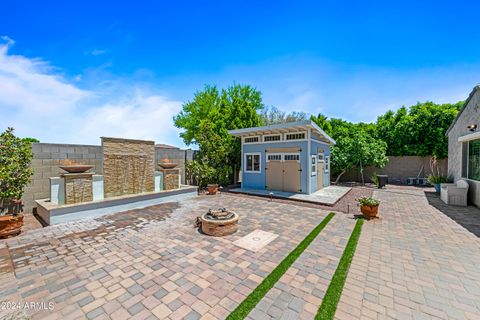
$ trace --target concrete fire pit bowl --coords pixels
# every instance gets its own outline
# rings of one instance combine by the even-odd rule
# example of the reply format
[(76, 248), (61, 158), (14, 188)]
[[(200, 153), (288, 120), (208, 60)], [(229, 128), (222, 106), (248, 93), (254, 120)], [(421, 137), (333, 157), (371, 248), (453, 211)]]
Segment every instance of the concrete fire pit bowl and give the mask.
[(234, 212), (228, 210), (224, 208), (220, 208), (222, 209), (214, 210), (210, 209), (209, 211), (201, 216), (201, 228), (202, 232), (208, 235), (212, 236), (219, 237), (232, 234), (236, 232), (238, 228), (238, 224), (239, 216)]

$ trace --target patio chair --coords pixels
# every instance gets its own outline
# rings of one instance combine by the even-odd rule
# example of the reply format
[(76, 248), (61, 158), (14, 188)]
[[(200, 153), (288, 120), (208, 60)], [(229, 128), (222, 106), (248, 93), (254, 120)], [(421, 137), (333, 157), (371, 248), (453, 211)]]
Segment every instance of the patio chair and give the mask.
[(448, 205), (463, 206), (467, 206), (467, 198), (469, 186), (465, 180), (458, 180), (456, 184), (452, 183), (441, 183), (441, 189), (440, 196), (442, 201)]

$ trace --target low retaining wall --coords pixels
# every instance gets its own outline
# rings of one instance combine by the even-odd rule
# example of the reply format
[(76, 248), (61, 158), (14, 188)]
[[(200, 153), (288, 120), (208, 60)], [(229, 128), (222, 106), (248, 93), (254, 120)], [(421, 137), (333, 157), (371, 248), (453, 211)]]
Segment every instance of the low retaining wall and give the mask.
[[(404, 156), (389, 156), (389, 163), (384, 168), (368, 167), (364, 168), (364, 177), (366, 182), (369, 182), (371, 176), (375, 171), (379, 174), (384, 174), (389, 176), (389, 183), (407, 184), (407, 178), (416, 178), (414, 177), (426, 178), (431, 172), (430, 164), (432, 157)], [(340, 181), (344, 182), (348, 182), (352, 181), (361, 182), (361, 175), (357, 170), (353, 170), (346, 173), (341, 177)], [(440, 169), (440, 173), (445, 176), (447, 175), (448, 165), (447, 159), (442, 159), (437, 162)]]
[[(51, 143), (32, 143), (33, 158), (32, 165), (34, 172), (31, 183), (26, 187), (22, 199), (24, 203), (24, 211), (29, 214), (36, 206), (35, 200), (44, 199), (49, 198), (50, 188), (49, 177), (56, 177), (65, 172), (58, 167), (64, 159), (72, 160), (84, 164), (93, 165), (94, 167), (91, 171), (97, 174), (103, 174), (103, 150), (101, 146), (97, 145), (56, 144)], [(171, 147), (168, 148), (157, 146), (155, 148), (155, 163), (166, 158), (178, 164), (182, 184), (185, 184), (185, 159), (192, 160), (195, 151), (188, 149), (187, 150)]]

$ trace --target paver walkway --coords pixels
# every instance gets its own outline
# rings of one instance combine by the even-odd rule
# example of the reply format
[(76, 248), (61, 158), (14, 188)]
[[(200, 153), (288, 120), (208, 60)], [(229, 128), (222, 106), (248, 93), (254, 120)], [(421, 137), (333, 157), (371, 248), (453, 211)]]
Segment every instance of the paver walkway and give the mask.
[(313, 319), (320, 305), (341, 257), (355, 224), (353, 217), (341, 214), (337, 214), (321, 232), (317, 237), (273, 287), (249, 315), (248, 319)]
[[(142, 209), (31, 231), (19, 237), (0, 242), (3, 257), (0, 275), (0, 301), (54, 302), (54, 310), (39, 311), (29, 310), (35, 318), (62, 319), (158, 319), (221, 319), (226, 317), (329, 212), (316, 209), (227, 195), (205, 196), (176, 203), (168, 203)], [(235, 211), (240, 215), (240, 228), (236, 234), (221, 238), (210, 237), (200, 234), (193, 226), (194, 218), (212, 208), (226, 207)], [(256, 253), (235, 246), (232, 242), (257, 229), (279, 234), (276, 239)]]
[(365, 223), (336, 314), (336, 319), (480, 319), (480, 239), (429, 204), (422, 189), (411, 190), (403, 188), (389, 186), (388, 190), (375, 191), (374, 196), (382, 201), (380, 208), (380, 219)]

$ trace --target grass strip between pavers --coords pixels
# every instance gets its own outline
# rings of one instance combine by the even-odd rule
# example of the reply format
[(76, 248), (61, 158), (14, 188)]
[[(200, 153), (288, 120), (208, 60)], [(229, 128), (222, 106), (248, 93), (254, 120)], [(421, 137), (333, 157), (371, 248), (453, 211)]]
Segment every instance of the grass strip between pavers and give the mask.
[(353, 258), (363, 225), (364, 219), (358, 219), (350, 237), (334, 274), (317, 313), (315, 319), (318, 320), (325, 320), (334, 319), (334, 318), (338, 303), (340, 299), (347, 275)]
[(260, 301), (290, 267), (330, 221), (334, 217), (335, 213), (331, 212), (300, 242), (294, 250), (290, 252), (270, 274), (247, 296), (227, 318), (228, 320), (244, 319), (255, 307)]

